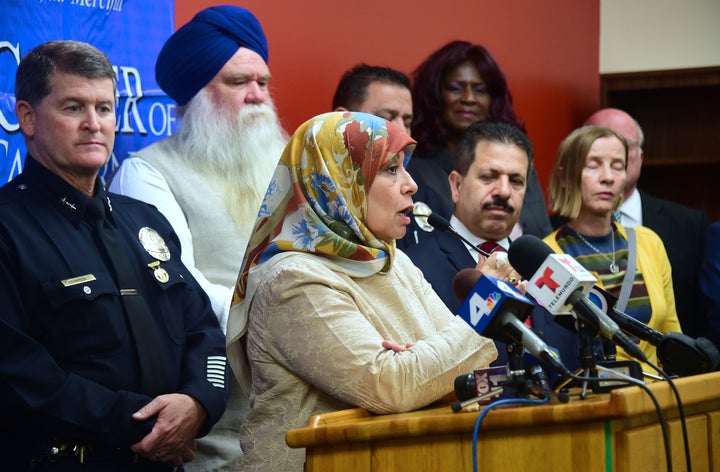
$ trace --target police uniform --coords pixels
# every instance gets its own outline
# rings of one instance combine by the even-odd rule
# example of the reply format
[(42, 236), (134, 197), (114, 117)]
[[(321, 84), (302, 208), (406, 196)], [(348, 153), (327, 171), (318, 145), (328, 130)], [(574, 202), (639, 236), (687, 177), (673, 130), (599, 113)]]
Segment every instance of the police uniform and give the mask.
[[(0, 435), (0, 469), (11, 463), (25, 465), (29, 459), (42, 463), (80, 463), (81, 455), (86, 467), (97, 460), (117, 464), (116, 470), (163, 470), (164, 464), (144, 462), (133, 456), (128, 448), (150, 432), (156, 420), (135, 421), (130, 416), (153, 399), (151, 394), (142, 393), (139, 362), (110, 261), (101, 250), (94, 227), (84, 217), (90, 199), (28, 156), (24, 172), (0, 189), (0, 416), (3, 426)], [(161, 342), (155, 347), (169, 362), (164, 372), (172, 388), (165, 393), (184, 393), (200, 401), (208, 416), (199, 434), (205, 435), (222, 414), (228, 398), (225, 386), (225, 339), (206, 295), (180, 261), (180, 245), (167, 220), (152, 206), (127, 197), (106, 193), (98, 178), (95, 197), (103, 200), (110, 221), (125, 245), (141, 291), (159, 330)]]

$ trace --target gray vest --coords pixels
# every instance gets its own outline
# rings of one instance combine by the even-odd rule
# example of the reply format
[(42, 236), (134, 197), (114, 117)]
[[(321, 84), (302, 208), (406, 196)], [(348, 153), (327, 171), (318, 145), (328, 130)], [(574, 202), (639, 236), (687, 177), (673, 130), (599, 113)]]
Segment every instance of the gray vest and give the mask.
[(211, 179), (198, 173), (187, 165), (175, 148), (175, 139), (169, 138), (155, 143), (138, 152), (136, 156), (148, 162), (163, 175), (183, 212), (192, 235), (195, 265), (210, 282), (234, 288), (254, 221), (248, 221), (246, 226), (240, 230), (227, 212), (224, 197)]

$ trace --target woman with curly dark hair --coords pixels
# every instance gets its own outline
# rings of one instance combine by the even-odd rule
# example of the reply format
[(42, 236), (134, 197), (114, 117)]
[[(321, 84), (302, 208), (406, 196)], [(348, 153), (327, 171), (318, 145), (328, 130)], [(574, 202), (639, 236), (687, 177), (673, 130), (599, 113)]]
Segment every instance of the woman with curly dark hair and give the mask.
[[(453, 169), (455, 147), (470, 124), (481, 121), (497, 121), (512, 124), (525, 131), (524, 124), (516, 116), (505, 76), (499, 65), (485, 47), (465, 41), (452, 41), (431, 54), (413, 73), (413, 105), (414, 119), (412, 127), (412, 135), (418, 142), (415, 158), (408, 169), (420, 187), (428, 187), (442, 198), (449, 208), (453, 207), (449, 184), (447, 178)], [(527, 190), (520, 219), (523, 233), (528, 233), (543, 237), (552, 231), (546, 208), (545, 201), (534, 167), (530, 173)]]

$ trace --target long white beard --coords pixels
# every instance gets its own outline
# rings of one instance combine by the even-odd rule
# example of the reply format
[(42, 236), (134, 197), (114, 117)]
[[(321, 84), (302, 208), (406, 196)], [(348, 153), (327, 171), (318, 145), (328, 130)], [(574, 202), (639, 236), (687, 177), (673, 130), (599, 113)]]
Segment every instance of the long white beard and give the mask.
[(287, 135), (281, 126), (272, 102), (268, 104), (245, 104), (235, 116), (226, 109), (214, 105), (205, 90), (201, 91), (187, 106), (176, 136), (181, 150), (180, 155), (199, 173), (214, 181), (224, 195), (228, 212), (243, 235), (251, 230), (271, 178), (288, 139)]

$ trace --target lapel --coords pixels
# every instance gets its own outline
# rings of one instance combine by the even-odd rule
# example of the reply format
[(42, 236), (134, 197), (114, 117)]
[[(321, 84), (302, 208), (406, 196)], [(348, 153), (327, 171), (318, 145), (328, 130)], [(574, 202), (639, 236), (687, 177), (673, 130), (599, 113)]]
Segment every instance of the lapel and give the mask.
[(658, 228), (655, 231), (662, 234), (665, 234), (666, 227), (668, 223), (667, 218), (663, 218), (663, 205), (661, 201), (643, 192), (638, 190), (640, 193), (642, 209), (643, 226), (654, 228)]
[(440, 248), (446, 256), (451, 265), (458, 271), (459, 271), (465, 268), (473, 268), (476, 264), (473, 258), (464, 244), (459, 238), (449, 233), (443, 232), (439, 232), (437, 235), (438, 244)]

